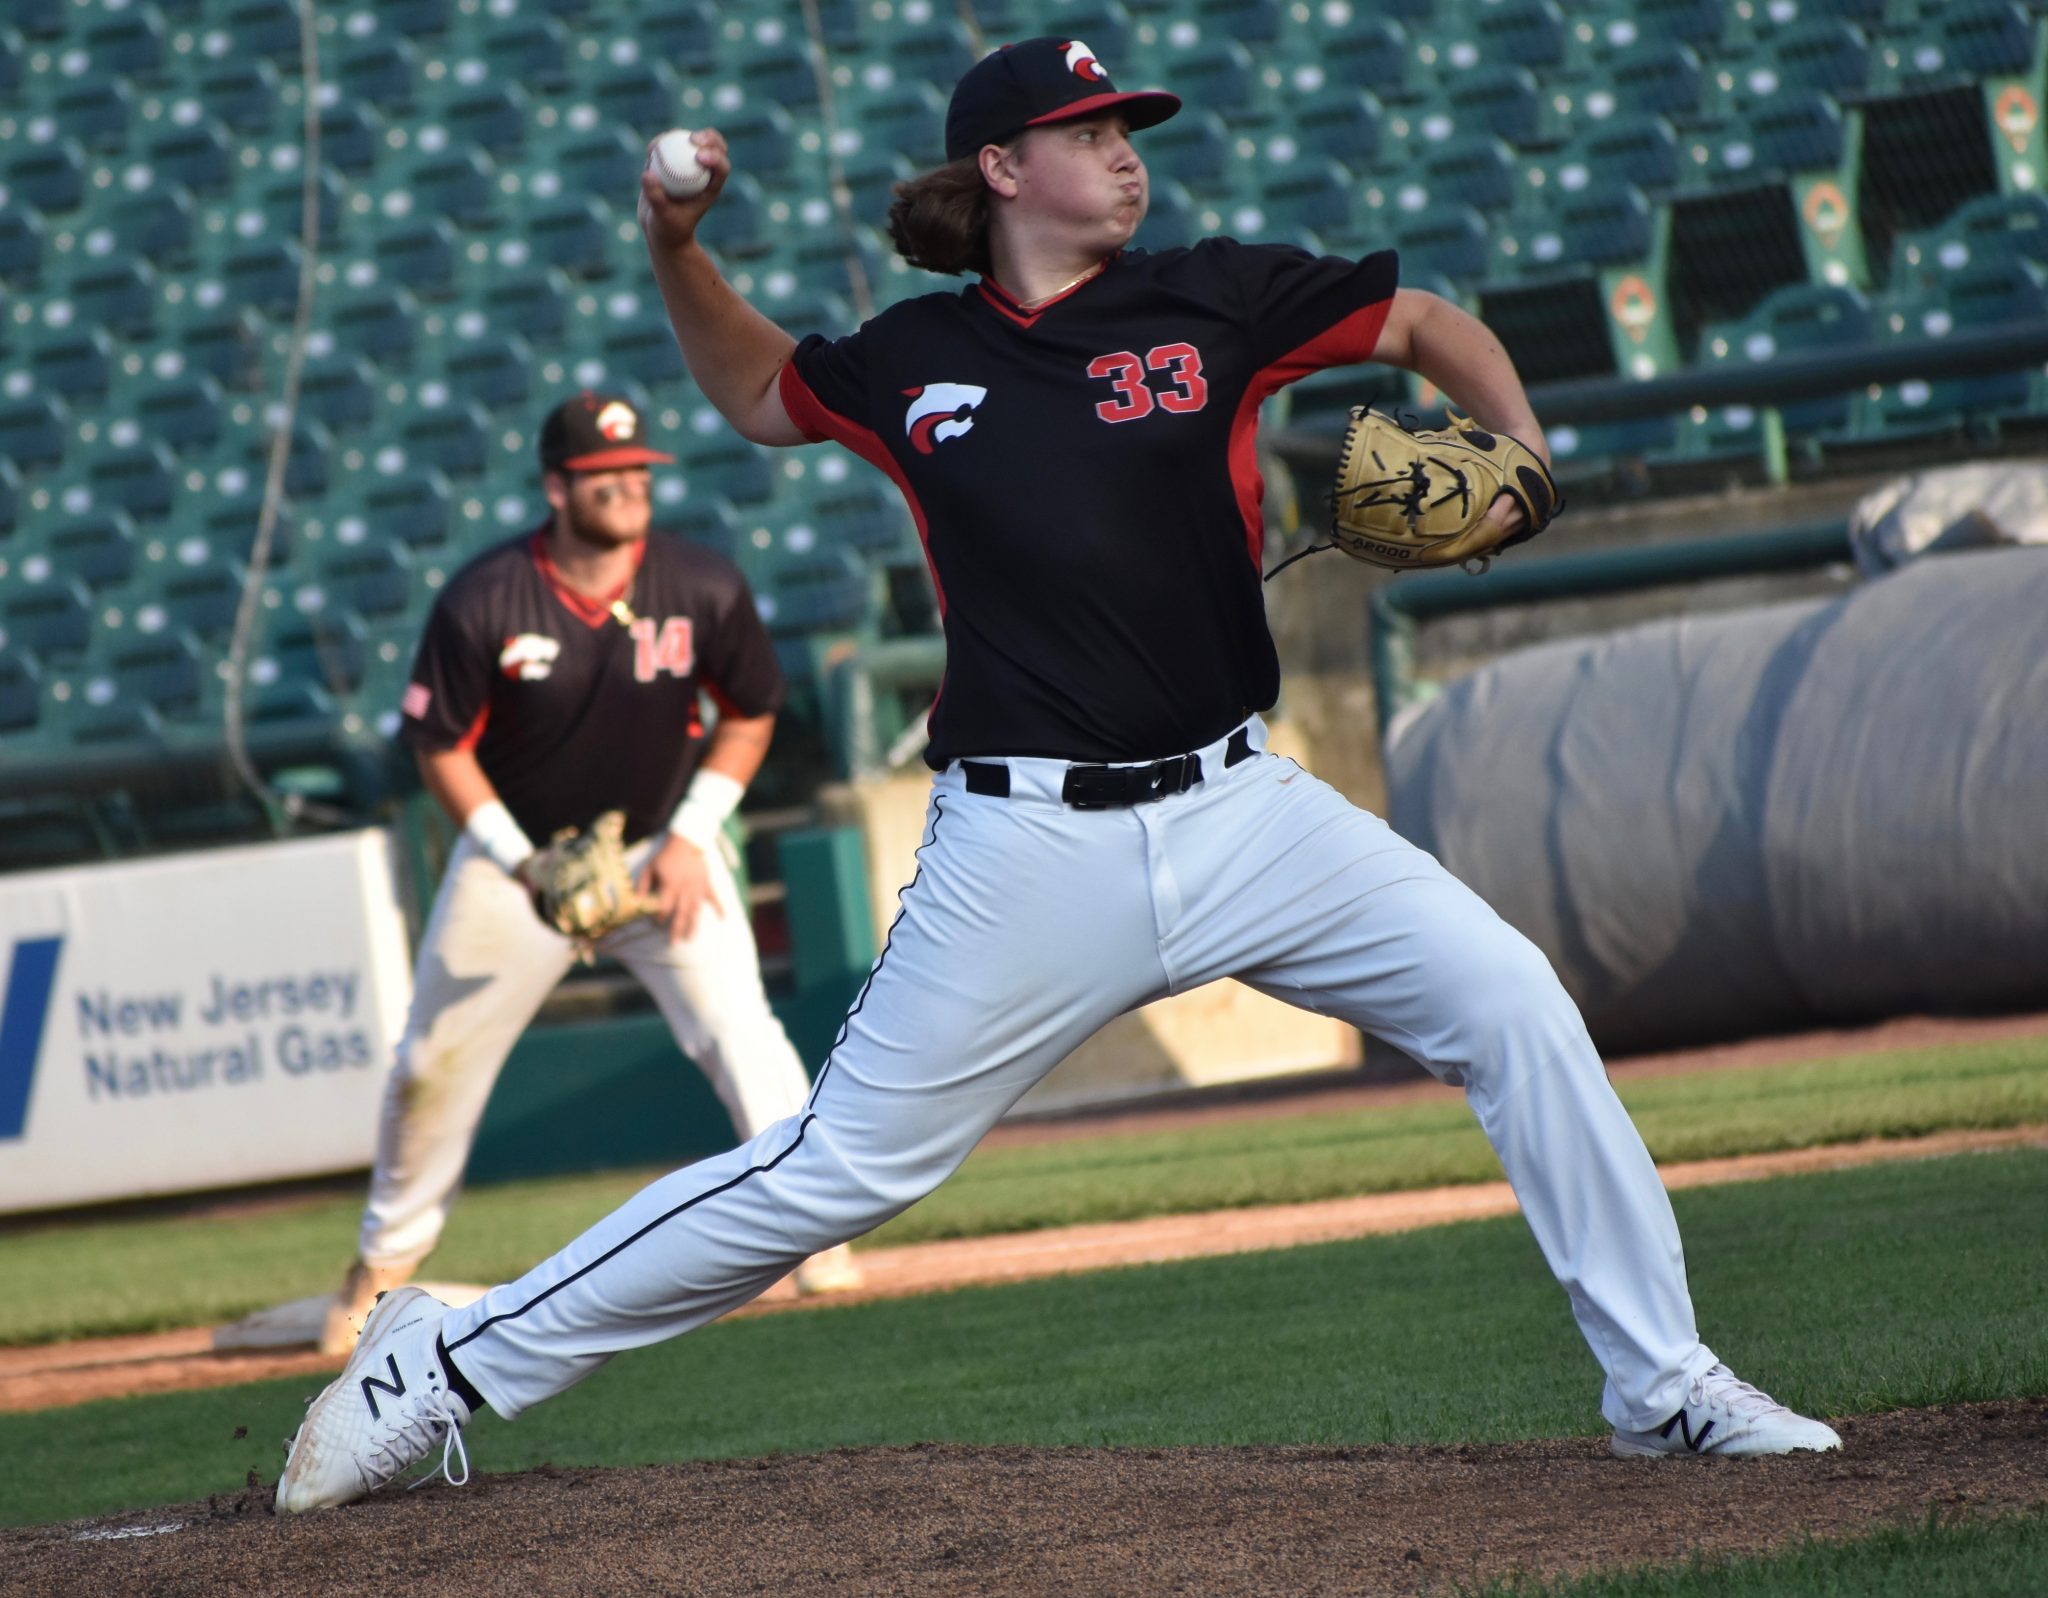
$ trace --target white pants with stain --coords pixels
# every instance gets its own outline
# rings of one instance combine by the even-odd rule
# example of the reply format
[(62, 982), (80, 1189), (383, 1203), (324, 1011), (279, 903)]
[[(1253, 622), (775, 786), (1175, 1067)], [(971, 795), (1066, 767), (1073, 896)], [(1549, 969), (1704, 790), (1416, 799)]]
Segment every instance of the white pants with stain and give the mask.
[[(575, 960), (573, 945), (537, 918), (525, 890), (464, 837), (453, 851), (418, 951), (412, 1004), (383, 1101), (370, 1195), (359, 1233), (359, 1256), (371, 1265), (416, 1265), (439, 1240), (493, 1085), (514, 1044)], [(672, 945), (663, 925), (644, 919), (604, 939), (598, 948), (624, 965), (653, 998), (680, 1047), (708, 1078), (744, 1143), (802, 1108), (810, 1082), (765, 993), (747, 910), (726, 862), (714, 851), (707, 857), (717, 911), (704, 907), (689, 940)], [(653, 850), (644, 839), (627, 856), (636, 874)]]

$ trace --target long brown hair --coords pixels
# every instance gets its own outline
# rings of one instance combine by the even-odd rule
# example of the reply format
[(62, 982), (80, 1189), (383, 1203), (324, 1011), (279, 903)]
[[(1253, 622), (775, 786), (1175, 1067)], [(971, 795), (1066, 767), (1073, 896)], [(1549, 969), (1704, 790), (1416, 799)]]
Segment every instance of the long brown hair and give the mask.
[(939, 274), (991, 273), (992, 265), (989, 243), (990, 197), (976, 156), (951, 162), (895, 184), (886, 226), (897, 251), (910, 266)]

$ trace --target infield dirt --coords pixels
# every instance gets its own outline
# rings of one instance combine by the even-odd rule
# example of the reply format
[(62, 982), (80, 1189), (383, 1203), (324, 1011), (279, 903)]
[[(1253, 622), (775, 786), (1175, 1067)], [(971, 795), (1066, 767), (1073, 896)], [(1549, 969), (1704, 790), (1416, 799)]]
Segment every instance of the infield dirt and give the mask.
[(1807, 1536), (1839, 1539), (1889, 1524), (2048, 1507), (2048, 1399), (1869, 1416), (1842, 1422), (1843, 1454), (1759, 1460), (1613, 1460), (1601, 1438), (1424, 1448), (992, 1449), (934, 1445), (618, 1470), (538, 1470), (384, 1495), (357, 1506), (284, 1519), (270, 1514), (267, 1485), (195, 1504), (60, 1526), (0, 1532), (0, 1590), (21, 1596), (96, 1593), (293, 1595), (320, 1592), (461, 1595), (804, 1594), (1371, 1595), (1438, 1593), (1519, 1571), (1550, 1574), (1770, 1549)]

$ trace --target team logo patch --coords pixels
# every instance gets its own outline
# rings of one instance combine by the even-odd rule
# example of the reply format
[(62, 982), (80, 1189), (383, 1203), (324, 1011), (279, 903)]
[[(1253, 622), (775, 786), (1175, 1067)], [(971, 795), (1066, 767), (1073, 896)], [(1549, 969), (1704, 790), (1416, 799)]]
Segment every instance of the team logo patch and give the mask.
[(1074, 40), (1066, 43), (1064, 47), (1065, 62), (1069, 70), (1086, 82), (1095, 83), (1108, 83), (1108, 76), (1092, 49), (1082, 41)]
[(544, 635), (524, 633), (506, 639), (498, 658), (499, 669), (506, 677), (516, 680), (540, 680), (548, 677), (561, 648), (559, 640)]
[(913, 448), (920, 454), (931, 455), (937, 442), (966, 435), (973, 427), (972, 412), (985, 400), (988, 390), (980, 386), (949, 383), (931, 383), (903, 391), (911, 401), (905, 420), (906, 433)]
[(615, 444), (630, 441), (636, 433), (637, 419), (632, 409), (623, 403), (613, 402), (604, 406), (597, 415), (595, 425), (604, 438)]

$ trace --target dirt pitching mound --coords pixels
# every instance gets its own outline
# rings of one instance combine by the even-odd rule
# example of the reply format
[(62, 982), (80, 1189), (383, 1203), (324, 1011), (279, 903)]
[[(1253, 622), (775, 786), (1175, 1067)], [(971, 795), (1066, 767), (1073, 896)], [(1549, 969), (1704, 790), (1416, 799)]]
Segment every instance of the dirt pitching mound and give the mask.
[(1438, 1592), (1518, 1571), (1558, 1574), (1714, 1553), (1758, 1552), (1803, 1537), (1850, 1537), (1881, 1525), (2048, 1506), (2048, 1399), (1871, 1416), (1842, 1424), (1844, 1454), (1749, 1461), (1611, 1459), (1602, 1438), (1433, 1448), (983, 1449), (938, 1445), (624, 1470), (539, 1470), (385, 1495), (348, 1509), (279, 1520), (270, 1513), (268, 1483), (199, 1504), (0, 1534), (0, 1586), (10, 1593), (295, 1594), (323, 1591), (479, 1595), (854, 1593), (1319, 1594), (1387, 1595)]

